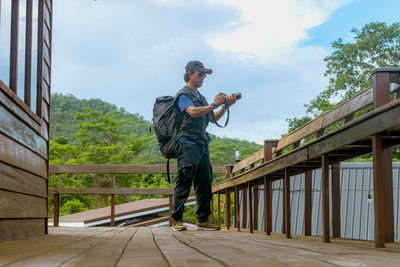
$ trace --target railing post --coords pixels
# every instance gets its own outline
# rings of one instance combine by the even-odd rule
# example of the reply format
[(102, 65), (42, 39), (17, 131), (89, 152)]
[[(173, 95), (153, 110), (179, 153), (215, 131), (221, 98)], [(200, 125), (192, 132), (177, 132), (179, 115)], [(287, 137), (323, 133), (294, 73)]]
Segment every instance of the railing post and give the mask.
[[(110, 225), (111, 227), (115, 226), (115, 194), (111, 194), (111, 208)], [(114, 173), (113, 175), (113, 188), (115, 188), (115, 182), (116, 182), (115, 180), (116, 178)]]
[(335, 238), (340, 238), (341, 236), (341, 215), (340, 217), (341, 212), (340, 207), (341, 203), (340, 194), (340, 163), (337, 163), (332, 165), (332, 178), (331, 182), (332, 186), (332, 228), (333, 231), (332, 236)]
[(235, 200), (236, 216), (236, 223), (237, 231), (239, 231), (241, 230), (240, 219), (240, 211), (239, 194), (239, 186), (235, 186)]
[(230, 197), (230, 193), (227, 187), (226, 192), (226, 203), (225, 220), (225, 224), (228, 231), (230, 228), (230, 222), (231, 214), (230, 207), (231, 209)]
[[(375, 231), (375, 243), (376, 247), (384, 247), (385, 242), (394, 242), (394, 219), (393, 196), (392, 158), (392, 147), (384, 146), (382, 136), (379, 134), (373, 137), (373, 151), (374, 173), (374, 191)], [(372, 72), (373, 88), (373, 103), (374, 109), (382, 106), (390, 102), (390, 82), (399, 82), (399, 71), (391, 69), (376, 69)], [(378, 218), (380, 214), (383, 218)], [(384, 241), (381, 240), (383, 234)]]
[(213, 204), (214, 200), (214, 194), (212, 194), (211, 202), (210, 207), (211, 205), (211, 222), (214, 223), (214, 202)]
[(322, 213), (323, 235), (323, 242), (325, 243), (329, 243), (330, 241), (330, 226), (329, 205), (329, 167), (328, 156), (326, 155), (322, 155), (322, 178), (321, 176), (322, 182)]
[[(53, 222), (53, 227), (58, 227), (59, 225), (59, 201), (60, 195), (58, 194), (54, 194), (53, 211), (54, 215)], [(61, 187), (61, 174), (59, 174), (58, 177), (58, 189), (62, 188)]]
[(259, 187), (257, 186), (255, 186), (254, 189), (254, 210), (253, 215), (254, 217), (253, 222), (254, 226), (254, 230), (258, 230), (258, 213), (259, 195), (258, 191)]
[(242, 228), (247, 228), (247, 190), (245, 189), (243, 190), (242, 191), (242, 208), (243, 206), (242, 215), (242, 225), (241, 223)]
[(268, 181), (266, 176), (264, 176), (264, 229), (267, 235), (270, 235), (272, 230), (272, 197), (271, 182)]
[(249, 211), (249, 225), (250, 233), (252, 233), (254, 232), (253, 217), (253, 206), (252, 187), (251, 182), (248, 182), (248, 193)]
[(305, 174), (305, 191), (304, 212), (304, 230), (305, 236), (310, 236), (311, 234), (312, 211), (312, 171), (306, 171)]
[(218, 191), (217, 193), (217, 197), (218, 213), (218, 226), (222, 225), (221, 224), (221, 208), (220, 203), (221, 205), (220, 201), (221, 203), (220, 198), (220, 191)]
[[(172, 227), (173, 223), (172, 214), (173, 198), (173, 195), (169, 195), (168, 197), (169, 203), (169, 227)], [(169, 185), (169, 189), (172, 189), (172, 186), (170, 182)]]
[(285, 221), (286, 234), (286, 238), (291, 238), (291, 223), (290, 204), (290, 176), (289, 171), (286, 167), (285, 169), (284, 174), (284, 185), (285, 213), (284, 219)]

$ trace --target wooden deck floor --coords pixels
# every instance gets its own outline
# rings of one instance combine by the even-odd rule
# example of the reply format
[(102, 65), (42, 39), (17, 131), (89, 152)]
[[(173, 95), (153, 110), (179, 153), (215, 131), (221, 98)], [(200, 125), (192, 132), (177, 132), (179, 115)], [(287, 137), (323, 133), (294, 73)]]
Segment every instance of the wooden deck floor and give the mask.
[(380, 266), (400, 266), (400, 245), (389, 245), (384, 249), (375, 249), (373, 242), (366, 242), (342, 240), (334, 240), (328, 244), (323, 244), (320, 237), (298, 237), (288, 240), (277, 234), (270, 236), (260, 233), (252, 234), (241, 232), (222, 230), (218, 232), (206, 232), (193, 229), (183, 232), (175, 232), (166, 227), (152, 228), (125, 228), (121, 227), (109, 228), (49, 228), (49, 235), (25, 240), (0, 242), (0, 266)]

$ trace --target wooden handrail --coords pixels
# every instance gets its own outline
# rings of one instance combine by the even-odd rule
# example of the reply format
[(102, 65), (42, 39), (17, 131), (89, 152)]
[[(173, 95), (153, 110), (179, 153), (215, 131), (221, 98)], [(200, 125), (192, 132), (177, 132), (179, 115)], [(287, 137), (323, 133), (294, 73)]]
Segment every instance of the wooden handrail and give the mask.
[[(115, 188), (115, 184), (116, 174), (166, 174), (167, 172), (166, 164), (67, 164), (63, 165), (49, 165), (50, 174), (58, 174), (58, 188), (49, 188), (49, 194), (54, 194), (54, 227), (57, 227), (59, 223), (59, 199), (61, 194), (70, 194), (74, 195), (79, 194), (102, 195), (111, 195), (111, 221), (110, 225), (114, 227), (115, 215), (115, 195), (168, 195), (169, 199), (169, 223), (172, 227), (172, 219), (171, 215), (172, 207), (172, 197), (174, 190), (171, 188)], [(61, 188), (61, 174), (113, 174), (113, 188)], [(213, 174), (225, 174), (225, 167), (221, 165), (217, 165), (213, 167)], [(170, 173), (176, 173), (177, 169), (176, 164), (172, 164), (170, 167)], [(195, 194), (192, 189), (190, 194)]]

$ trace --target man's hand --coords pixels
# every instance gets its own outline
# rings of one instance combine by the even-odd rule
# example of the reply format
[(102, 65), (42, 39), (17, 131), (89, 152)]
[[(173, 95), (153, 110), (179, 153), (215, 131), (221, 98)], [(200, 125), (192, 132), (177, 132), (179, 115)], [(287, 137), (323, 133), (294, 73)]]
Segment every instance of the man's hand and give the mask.
[(217, 94), (214, 99), (214, 103), (219, 106), (223, 104), (224, 104), (225, 100), (225, 95), (221, 92)]
[(231, 95), (227, 95), (226, 98), (226, 102), (224, 106), (224, 109), (228, 109), (231, 105), (235, 104), (236, 100), (236, 97)]

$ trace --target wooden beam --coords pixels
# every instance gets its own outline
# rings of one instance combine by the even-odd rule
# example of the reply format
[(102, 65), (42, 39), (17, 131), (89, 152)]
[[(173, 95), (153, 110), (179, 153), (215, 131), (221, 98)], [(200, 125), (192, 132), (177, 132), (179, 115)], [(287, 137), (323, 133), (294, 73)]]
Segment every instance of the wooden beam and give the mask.
[(210, 206), (211, 208), (211, 222), (214, 223), (214, 194), (212, 194)]
[(305, 173), (305, 192), (304, 213), (304, 230), (305, 236), (311, 236), (312, 210), (312, 171), (308, 171), (306, 172)]
[(322, 184), (322, 215), (323, 237), (323, 242), (325, 243), (329, 243), (330, 241), (330, 230), (329, 225), (330, 227), (329, 206), (329, 167), (328, 156), (323, 154), (322, 159), (322, 172), (321, 176)]
[[(69, 164), (61, 165), (55, 164), (50, 166), (50, 174), (56, 174), (60, 173), (71, 174), (81, 173), (82, 174), (88, 173), (99, 174), (128, 174), (144, 174), (149, 173), (156, 174), (158, 173), (163, 174), (167, 174), (166, 164)], [(214, 165), (213, 168), (213, 174), (225, 174), (225, 167), (222, 165)], [(170, 165), (170, 172), (172, 173), (177, 172), (177, 165), (173, 164), (174, 165)]]
[[(115, 226), (115, 194), (111, 194), (111, 207), (110, 205), (111, 210), (110, 221), (110, 226)], [(115, 174), (113, 174), (113, 188), (115, 188), (116, 180)]]
[(251, 182), (248, 182), (248, 193), (249, 211), (249, 225), (250, 233), (252, 233), (254, 232), (253, 217), (253, 202), (252, 187)]
[(241, 170), (242, 169), (263, 159), (264, 157), (264, 149), (262, 149), (258, 151), (245, 159), (244, 159), (237, 163), (233, 166), (232, 173), (234, 173)]
[[(61, 189), (55, 188), (49, 188), (49, 194), (70, 194), (75, 195), (75, 194), (108, 195), (114, 194), (119, 195), (173, 195), (173, 189), (163, 188), (59, 188)], [(191, 190), (190, 194), (193, 195), (195, 191)]]
[(337, 163), (332, 165), (332, 232), (333, 230), (332, 235), (334, 238), (340, 238), (341, 236), (341, 215), (340, 217), (341, 211), (340, 186), (340, 163)]
[(285, 209), (285, 214), (284, 218), (285, 222), (286, 238), (291, 238), (291, 220), (290, 201), (290, 175), (288, 170), (286, 167), (285, 171), (284, 182), (284, 189)]

